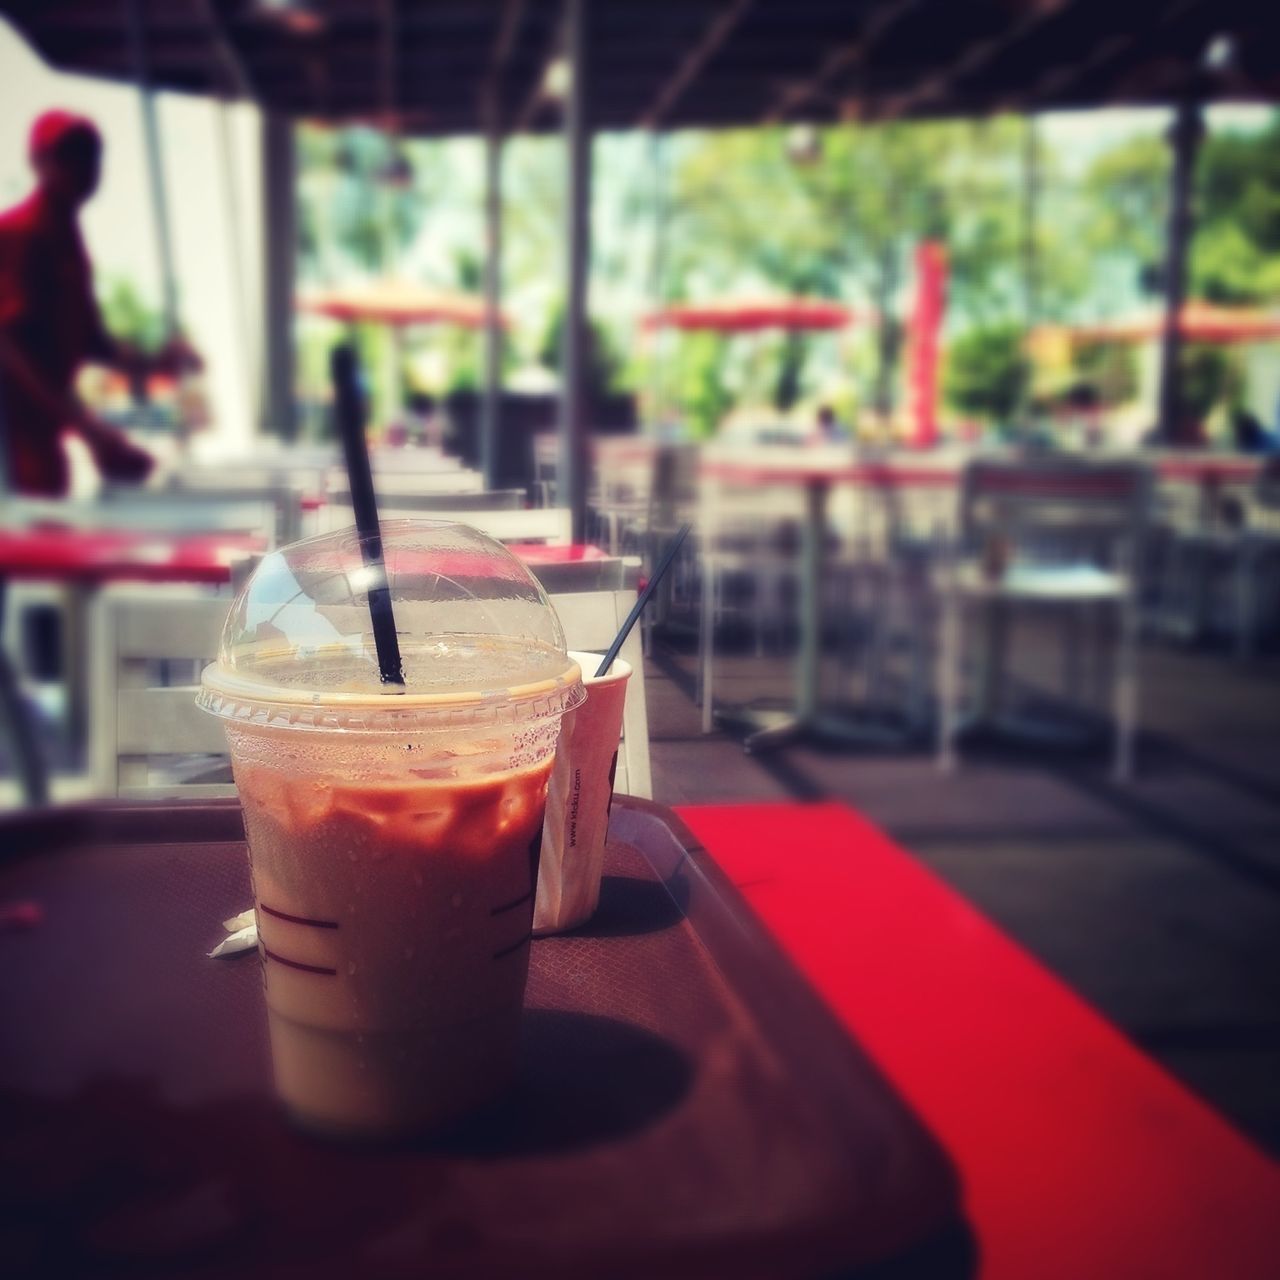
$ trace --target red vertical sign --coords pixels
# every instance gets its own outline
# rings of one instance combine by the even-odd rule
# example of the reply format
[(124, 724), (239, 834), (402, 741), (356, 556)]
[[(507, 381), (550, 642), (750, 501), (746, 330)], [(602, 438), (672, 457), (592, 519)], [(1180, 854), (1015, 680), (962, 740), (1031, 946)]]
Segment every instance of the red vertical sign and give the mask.
[(909, 400), (913, 429), (912, 444), (920, 449), (936, 444), (938, 430), (937, 413), (941, 325), (944, 311), (947, 264), (945, 247), (940, 241), (922, 241), (916, 251), (916, 295), (909, 333), (909, 367), (908, 376)]

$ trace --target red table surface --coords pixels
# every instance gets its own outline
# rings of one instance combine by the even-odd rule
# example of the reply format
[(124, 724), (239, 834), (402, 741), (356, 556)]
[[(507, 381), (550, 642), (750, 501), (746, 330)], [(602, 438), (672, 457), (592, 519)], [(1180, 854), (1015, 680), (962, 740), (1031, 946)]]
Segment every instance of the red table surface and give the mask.
[(264, 551), (266, 540), (255, 535), (228, 533), (170, 534), (154, 531), (90, 530), (49, 527), (19, 530), (0, 530), (0, 577), (100, 583), (118, 581), (221, 583), (229, 581), (232, 562)]
[(978, 1238), (983, 1280), (1139, 1280), (1275, 1277), (1280, 1257), (1280, 1168), (922, 865), (844, 805), (685, 807), (680, 815), (739, 889), (790, 957), (948, 1150), (961, 1175), (966, 1212)]
[(569, 563), (603, 561), (611, 558), (608, 552), (592, 544), (546, 545), (531, 543), (510, 543), (507, 548), (526, 564), (531, 566), (556, 565)]
[[(48, 527), (18, 530), (0, 530), (0, 577), (97, 583), (124, 581), (223, 583), (229, 581), (232, 562), (265, 551), (266, 540), (255, 535), (228, 533), (170, 534), (156, 531), (90, 530)], [(524, 563), (533, 566), (607, 560), (608, 553), (591, 544), (548, 546), (536, 544), (512, 544), (510, 548)]]
[[(794, 483), (820, 482), (882, 488), (919, 488), (942, 489), (958, 487), (963, 475), (963, 464), (930, 463), (927, 459), (856, 463), (837, 465), (797, 454), (771, 459), (708, 459), (701, 464), (702, 475), (741, 484)], [(1262, 467), (1261, 460), (1244, 458), (1190, 458), (1159, 458), (1150, 464), (1157, 477), (1164, 482), (1207, 483), (1244, 483), (1253, 481)]]

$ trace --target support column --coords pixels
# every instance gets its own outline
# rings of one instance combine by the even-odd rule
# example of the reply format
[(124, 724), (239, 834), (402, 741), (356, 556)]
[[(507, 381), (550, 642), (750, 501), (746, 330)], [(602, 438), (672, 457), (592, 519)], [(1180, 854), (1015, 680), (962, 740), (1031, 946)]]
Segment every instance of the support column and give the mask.
[[(1040, 171), (1036, 118), (1029, 114), (1024, 121), (1022, 240), (1024, 322), (1028, 341), (1038, 322), (1039, 308), (1038, 209), (1040, 186)], [(1029, 358), (1019, 410), (1022, 427), (1032, 428), (1033, 370)]]
[[(650, 136), (650, 163), (654, 196), (653, 250), (652, 257), (650, 295), (654, 312), (660, 312), (665, 304), (665, 283), (668, 228), (668, 212), (665, 135), (656, 129)], [(649, 372), (650, 420), (645, 426), (650, 434), (659, 433), (665, 425), (665, 395), (663, 357), (663, 329), (659, 326), (649, 331), (648, 336), (651, 368)]]
[(562, 356), (562, 388), (558, 485), (562, 502), (571, 508), (573, 541), (584, 541), (588, 462), (586, 371), (589, 338), (587, 331), (587, 291), (590, 256), (591, 153), (592, 133), (589, 116), (587, 72), (587, 28), (589, 0), (566, 0), (566, 53), (571, 75), (565, 114), (566, 168), (566, 250), (565, 315)]
[(159, 131), (155, 95), (150, 86), (150, 66), (141, 0), (132, 0), (129, 11), (129, 27), (132, 63), (139, 87), (139, 103), (147, 164), (149, 193), (157, 250), (166, 338), (173, 338), (179, 332), (179, 313), (164, 167)]
[(290, 441), (297, 435), (294, 396), (294, 346), (293, 335), (295, 267), (295, 152), (292, 121), (288, 117), (263, 111), (261, 152), (263, 227), (263, 366), (260, 429), (263, 434), (277, 434)]
[(1179, 371), (1181, 336), (1178, 321), (1185, 299), (1186, 264), (1193, 223), (1191, 200), (1196, 158), (1204, 130), (1202, 113), (1198, 101), (1184, 101), (1179, 107), (1169, 138), (1172, 154), (1164, 279), (1164, 312), (1160, 354), (1157, 426), (1158, 437), (1166, 444), (1187, 442), (1178, 439), (1182, 428)]
[(488, 106), (488, 126), (486, 142), (486, 171), (485, 230), (486, 254), (484, 283), (486, 307), (484, 396), (480, 424), (480, 460), (486, 488), (496, 488), (499, 452), (504, 335), (501, 323), (503, 226), (501, 169), (503, 140), (497, 102), (493, 99)]

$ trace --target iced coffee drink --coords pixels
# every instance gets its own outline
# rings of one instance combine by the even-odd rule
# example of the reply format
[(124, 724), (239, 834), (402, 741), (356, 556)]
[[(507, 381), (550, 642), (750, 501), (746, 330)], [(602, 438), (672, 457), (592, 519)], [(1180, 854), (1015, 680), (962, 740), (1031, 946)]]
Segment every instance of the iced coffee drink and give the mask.
[[(202, 704), (225, 717), (248, 842), (274, 1071), (280, 1100), (308, 1127), (336, 1133), (400, 1135), (440, 1126), (498, 1096), (514, 1075), (548, 780), (561, 713), (581, 700), (578, 668), (565, 654), (557, 620), (537, 585), (506, 551), (462, 526), (395, 521), (384, 535), (392, 581), (403, 593), (396, 610), (407, 679), (402, 693), (386, 693), (368, 669), (361, 614), (330, 580), (335, 571), (361, 581), (336, 535), (287, 547), (288, 578), (264, 562), (233, 609), (222, 659), (206, 675)], [(439, 601), (442, 576), (466, 597)], [(282, 644), (280, 623), (290, 610), (300, 610)], [(407, 586), (433, 593), (430, 599), (403, 598)]]

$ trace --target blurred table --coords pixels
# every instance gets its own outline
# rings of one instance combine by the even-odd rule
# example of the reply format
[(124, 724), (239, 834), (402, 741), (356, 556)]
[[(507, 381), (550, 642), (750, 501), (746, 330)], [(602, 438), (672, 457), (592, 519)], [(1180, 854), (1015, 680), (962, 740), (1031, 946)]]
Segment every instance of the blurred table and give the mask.
[[(255, 535), (217, 533), (168, 535), (153, 531), (93, 530), (39, 524), (28, 528), (0, 530), (0, 622), (2, 626), (8, 582), (20, 579), (60, 583), (69, 587), (65, 640), (68, 731), (76, 741), (83, 736), (86, 717), (85, 639), (87, 598), (94, 589), (113, 582), (224, 584), (230, 581), (233, 565), (263, 552), (266, 541)], [(0, 719), (10, 742), (16, 768), (29, 804), (43, 804), (48, 796), (47, 769), (8, 657), (0, 648)]]
[[(743, 742), (747, 751), (757, 751), (805, 737), (882, 746), (900, 742), (906, 733), (892, 726), (821, 710), (822, 585), (825, 577), (827, 516), (830, 492), (838, 485), (877, 487), (904, 485), (950, 488), (956, 486), (958, 471), (948, 466), (864, 462), (851, 459), (849, 447), (838, 446), (789, 451), (779, 449), (704, 455), (699, 474), (705, 480), (741, 486), (787, 485), (801, 488), (805, 499), (800, 562), (800, 648), (795, 713), (767, 721), (751, 711), (736, 713), (756, 727)], [(713, 625), (704, 599), (703, 627)]]
[(1165, 1280), (1271, 1280), (1280, 1254), (1280, 1172), (1276, 1164), (912, 856), (846, 806), (832, 803), (682, 807), (678, 815), (743, 896), (775, 940), (942, 1142), (958, 1170), (979, 1256), (980, 1280), (1132, 1280), (1137, 1277)]
[[(115, 582), (224, 585), (231, 581), (232, 567), (267, 551), (267, 540), (255, 535), (228, 533), (166, 533), (112, 529), (97, 530), (48, 525), (0, 531), (0, 626), (3, 622), (7, 582), (20, 579), (61, 583), (71, 588), (67, 610), (66, 669), (68, 729), (74, 740), (83, 735), (86, 718), (84, 655), (87, 600), (94, 589)], [(34, 804), (44, 803), (48, 793), (47, 770), (7, 655), (0, 648), (0, 728), (7, 733), (27, 800)], [(608, 560), (605, 551), (588, 543), (557, 546), (516, 543), (509, 548), (531, 568)]]
[(126, 581), (220, 584), (229, 583), (233, 564), (264, 552), (267, 540), (255, 535), (227, 533), (198, 533), (166, 534), (153, 531), (99, 530), (43, 526), (14, 530), (0, 530), (0, 581), (19, 579), (41, 580), (95, 586)]

